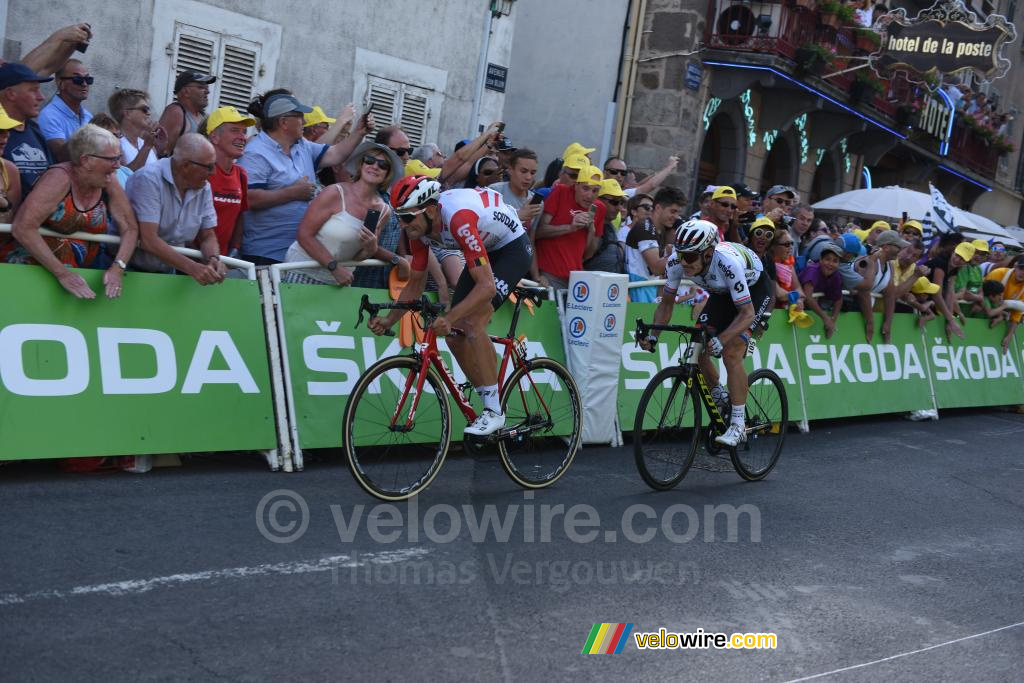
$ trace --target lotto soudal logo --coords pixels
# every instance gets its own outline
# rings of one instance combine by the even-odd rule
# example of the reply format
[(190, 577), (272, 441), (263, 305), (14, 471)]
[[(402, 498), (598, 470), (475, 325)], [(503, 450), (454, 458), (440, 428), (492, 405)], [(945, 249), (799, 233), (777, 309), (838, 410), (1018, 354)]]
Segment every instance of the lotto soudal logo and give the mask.
[(590, 292), (588, 284), (584, 282), (577, 282), (573, 287), (573, 296), (576, 302), (585, 302), (589, 297)]
[(581, 317), (574, 317), (569, 324), (569, 329), (571, 336), (578, 339), (586, 333), (586, 323)]
[(609, 332), (614, 331), (616, 324), (616, 316), (612, 314), (608, 314), (604, 319), (604, 329)]
[(618, 298), (620, 293), (620, 289), (618, 284), (611, 284), (608, 289), (607, 296), (610, 301), (616, 301)]

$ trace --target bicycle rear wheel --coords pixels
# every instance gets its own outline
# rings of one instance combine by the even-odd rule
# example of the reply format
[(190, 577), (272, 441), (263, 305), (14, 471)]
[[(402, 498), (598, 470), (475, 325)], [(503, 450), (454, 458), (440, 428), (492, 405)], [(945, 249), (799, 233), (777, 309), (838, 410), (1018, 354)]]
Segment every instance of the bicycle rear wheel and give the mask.
[(687, 386), (686, 369), (680, 365), (663, 369), (654, 376), (645, 389), (638, 406), (633, 433), (634, 454), (637, 468), (645, 482), (655, 490), (668, 490), (677, 485), (684, 477), (693, 463), (701, 437), (701, 415), (699, 398), (696, 387)]
[(582, 405), (577, 385), (566, 368), (550, 358), (533, 358), (514, 370), (502, 388), (501, 405), (507, 419), (498, 446), (502, 466), (508, 475), (521, 486), (533, 489), (551, 486), (567, 471), (579, 449), (582, 435)]
[(788, 403), (784, 385), (776, 373), (763, 367), (748, 376), (748, 394), (746, 404), (746, 441), (737, 445), (731, 452), (733, 464), (738, 474), (748, 481), (762, 480), (776, 465), (782, 451), (788, 425)]
[(415, 390), (422, 362), (410, 356), (396, 356), (383, 359), (366, 370), (357, 383), (347, 403), (343, 419), (343, 442), (353, 477), (368, 493), (382, 500), (393, 501), (408, 499), (427, 487), (440, 470), (446, 456), (450, 440), (450, 410), (447, 391), (434, 368), (428, 368), (422, 392), (417, 394)]

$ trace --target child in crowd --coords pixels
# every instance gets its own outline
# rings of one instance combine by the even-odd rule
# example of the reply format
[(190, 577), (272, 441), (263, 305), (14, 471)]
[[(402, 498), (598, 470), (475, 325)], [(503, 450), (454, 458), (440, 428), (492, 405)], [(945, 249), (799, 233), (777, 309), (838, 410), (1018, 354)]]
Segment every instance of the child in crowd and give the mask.
[(918, 325), (922, 327), (929, 321), (936, 317), (934, 297), (940, 290), (939, 285), (932, 283), (927, 277), (921, 276), (915, 282), (910, 291), (910, 302), (919, 314)]
[(1003, 299), (1004, 287), (1001, 282), (994, 280), (985, 280), (982, 284), (981, 291), (988, 309), (988, 313), (980, 302), (973, 303), (970, 310), (970, 316), (977, 318), (988, 318), (990, 322), (990, 327), (994, 327), (1005, 319), (1007, 314), (1007, 308), (1004, 304)]

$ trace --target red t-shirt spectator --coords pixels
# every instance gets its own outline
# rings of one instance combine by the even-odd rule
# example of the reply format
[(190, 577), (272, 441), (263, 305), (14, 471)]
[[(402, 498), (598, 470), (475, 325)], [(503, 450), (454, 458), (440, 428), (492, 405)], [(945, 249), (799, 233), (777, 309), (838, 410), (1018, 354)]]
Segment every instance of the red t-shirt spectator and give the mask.
[[(583, 271), (583, 255), (587, 241), (588, 230), (577, 230), (570, 233), (552, 238), (536, 240), (538, 270), (568, 281), (572, 270)], [(544, 212), (551, 216), (550, 225), (569, 225), (577, 213), (589, 211), (576, 202), (574, 188), (559, 184), (554, 186), (544, 203)], [(606, 210), (603, 204), (597, 201), (594, 219), (595, 225), (603, 227)]]
[(247, 175), (245, 169), (238, 164), (234, 164), (231, 173), (226, 173), (218, 166), (209, 180), (212, 189), (214, 206), (217, 217), (217, 224), (215, 231), (222, 255), (227, 255), (231, 247), (230, 242), (239, 216), (248, 209), (247, 196)]

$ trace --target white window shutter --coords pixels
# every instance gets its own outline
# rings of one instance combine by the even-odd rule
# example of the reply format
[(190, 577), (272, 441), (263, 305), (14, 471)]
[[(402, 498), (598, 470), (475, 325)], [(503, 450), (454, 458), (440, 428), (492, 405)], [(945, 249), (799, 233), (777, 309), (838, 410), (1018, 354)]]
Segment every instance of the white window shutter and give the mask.
[(233, 106), (244, 112), (253, 96), (261, 57), (260, 45), (235, 38), (225, 39), (223, 48), (222, 67), (218, 77), (219, 92), (217, 100), (219, 106)]
[(396, 84), (384, 79), (368, 77), (365, 109), (373, 113), (377, 129), (396, 124), (396, 112), (399, 96), (399, 90)]
[(403, 93), (401, 108), (401, 126), (414, 147), (424, 144), (428, 115), (428, 101), (426, 97), (407, 91)]

